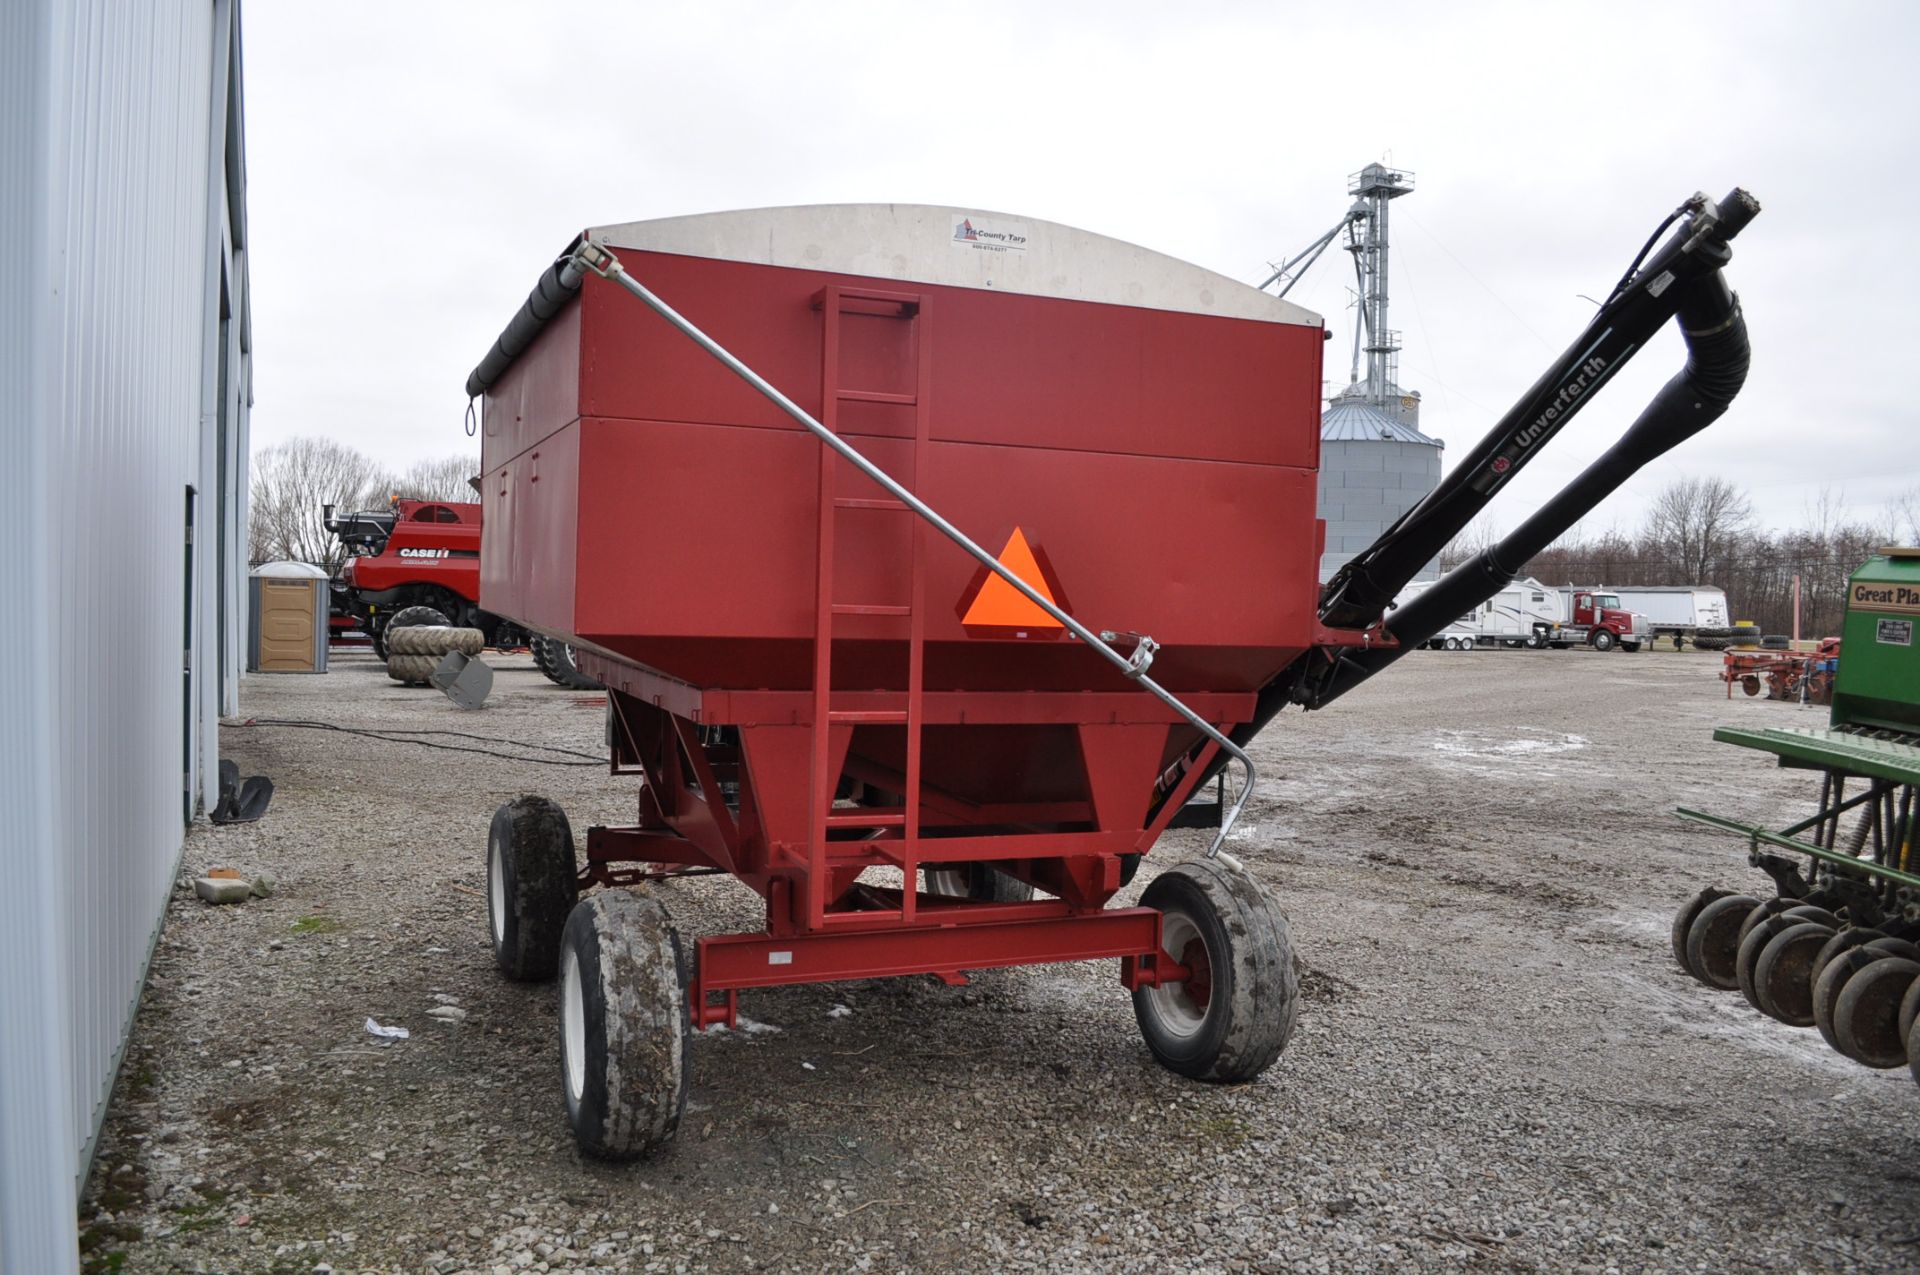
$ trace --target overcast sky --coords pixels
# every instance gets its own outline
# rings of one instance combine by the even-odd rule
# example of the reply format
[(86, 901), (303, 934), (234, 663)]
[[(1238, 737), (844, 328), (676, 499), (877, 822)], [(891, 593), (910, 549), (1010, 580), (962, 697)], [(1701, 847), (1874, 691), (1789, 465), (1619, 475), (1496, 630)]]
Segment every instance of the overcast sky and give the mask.
[[(1348, 174), (1377, 159), (1416, 173), (1416, 192), (1394, 203), (1392, 289), (1403, 385), (1424, 393), (1423, 424), (1458, 459), (1580, 329), (1653, 226), (1687, 194), (1749, 187), (1766, 210), (1738, 242), (1729, 276), (1743, 297), (1756, 355), (1746, 390), (1723, 421), (1652, 466), (1599, 510), (1588, 527), (1637, 526), (1649, 496), (1676, 475), (1719, 473), (1746, 487), (1769, 524), (1793, 525), (1824, 488), (1862, 518), (1920, 482), (1910, 312), (1920, 274), (1914, 198), (1920, 185), (1920, 9), (1906, 5), (1447, 4), (685, 3), (680, 4), (254, 3), (244, 10), (257, 448), (301, 434), (330, 434), (394, 465), (465, 450), (463, 380), (548, 261), (583, 226), (750, 206), (871, 201), (952, 204), (1060, 221), (1142, 244), (1252, 283), (1340, 219)], [(1684, 357), (1671, 330), (1644, 353), (1493, 506), (1497, 524), (1509, 528), (1607, 445)], [(1333, 251), (1290, 297), (1328, 316), (1330, 390), (1346, 382), (1351, 265)]]

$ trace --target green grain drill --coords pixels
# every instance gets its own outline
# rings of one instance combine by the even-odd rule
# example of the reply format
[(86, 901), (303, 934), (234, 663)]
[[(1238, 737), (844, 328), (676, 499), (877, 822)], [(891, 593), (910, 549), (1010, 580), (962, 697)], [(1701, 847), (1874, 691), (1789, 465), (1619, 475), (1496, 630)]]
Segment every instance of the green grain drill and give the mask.
[(1816, 1027), (1830, 1045), (1864, 1065), (1883, 1069), (1907, 1064), (1920, 1082), (1920, 848), (1915, 844), (1920, 755), (1920, 548), (1886, 548), (1852, 575), (1828, 725), (1719, 728), (1715, 740), (1773, 754), (1781, 766), (1821, 773), (1817, 813), (1780, 830), (1682, 808), (1681, 817), (1747, 838), (1750, 864), (1772, 879), (1771, 899), (1710, 888), (1691, 899), (1675, 917), (1672, 935), (1676, 958), (1689, 973), (1711, 987), (1740, 990), (1759, 1011), (1790, 1026)]
[(1851, 577), (1842, 645), (1843, 659), (1836, 680), (1831, 720), (1833, 726), (1897, 732), (1910, 738), (1920, 736), (1920, 642), (1916, 642), (1916, 628), (1920, 626), (1920, 549), (1889, 549), (1866, 563)]

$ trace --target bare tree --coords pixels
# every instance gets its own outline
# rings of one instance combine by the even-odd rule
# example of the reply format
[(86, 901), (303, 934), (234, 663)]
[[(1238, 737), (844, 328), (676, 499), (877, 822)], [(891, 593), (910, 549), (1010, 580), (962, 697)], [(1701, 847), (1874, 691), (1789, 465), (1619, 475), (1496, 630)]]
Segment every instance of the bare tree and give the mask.
[(1889, 503), (1889, 535), (1893, 541), (1909, 545), (1920, 545), (1920, 485), (1906, 488)]
[(1481, 512), (1443, 548), (1438, 558), (1439, 569), (1444, 573), (1463, 563), (1498, 542), (1501, 534), (1498, 524), (1488, 512)]
[(1753, 513), (1750, 500), (1738, 486), (1718, 476), (1680, 478), (1668, 484), (1656, 497), (1645, 526), (1642, 539), (1680, 575), (1679, 583), (1701, 583), (1710, 580), (1714, 565), (1730, 555), (1749, 532)]
[(397, 480), (394, 493), (402, 498), (456, 502), (470, 502), (477, 498), (470, 480), (480, 472), (479, 457), (467, 454), (452, 454), (438, 459), (416, 462)]
[(342, 511), (387, 507), (393, 480), (376, 462), (354, 449), (329, 439), (303, 437), (259, 450), (252, 458), (250, 476), (249, 559), (252, 566), (279, 559), (317, 564), (332, 573), (337, 570), (344, 556), (338, 541), (324, 527), (322, 506), (332, 504)]

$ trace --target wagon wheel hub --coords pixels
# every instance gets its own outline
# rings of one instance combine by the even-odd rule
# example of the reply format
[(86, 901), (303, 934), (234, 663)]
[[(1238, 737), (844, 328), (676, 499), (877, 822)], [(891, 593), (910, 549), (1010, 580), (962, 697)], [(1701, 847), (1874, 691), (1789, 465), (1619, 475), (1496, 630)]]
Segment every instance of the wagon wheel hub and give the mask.
[(1196, 1010), (1203, 1016), (1211, 1000), (1213, 985), (1210, 960), (1205, 945), (1198, 937), (1194, 937), (1185, 944), (1179, 958), (1180, 962), (1189, 971), (1184, 983), (1177, 985)]

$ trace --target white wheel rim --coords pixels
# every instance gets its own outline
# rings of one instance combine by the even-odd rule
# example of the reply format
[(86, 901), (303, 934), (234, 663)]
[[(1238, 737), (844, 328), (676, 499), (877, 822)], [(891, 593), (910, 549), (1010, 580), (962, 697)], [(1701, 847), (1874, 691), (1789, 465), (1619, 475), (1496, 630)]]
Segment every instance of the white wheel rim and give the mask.
[[(1192, 1037), (1200, 1031), (1206, 1020), (1206, 1009), (1196, 1003), (1190, 994), (1186, 982), (1162, 984), (1147, 990), (1147, 1001), (1157, 1021), (1168, 1034), (1183, 1039)], [(1162, 914), (1162, 949), (1179, 960), (1190, 944), (1198, 940), (1205, 949), (1205, 942), (1192, 920), (1182, 913), (1169, 911)], [(1213, 963), (1213, 954), (1208, 951), (1209, 962)]]
[(924, 878), (927, 890), (931, 894), (949, 897), (965, 897), (968, 893), (966, 874), (959, 869), (924, 869)]
[(569, 947), (563, 954), (561, 1013), (564, 1080), (569, 1098), (576, 1106), (583, 1097), (586, 1062), (586, 1036), (584, 1002), (578, 957)]
[(487, 873), (491, 931), (496, 948), (504, 947), (505, 937), (506, 904), (503, 867), (501, 860), (502, 848), (497, 837), (489, 838)]

